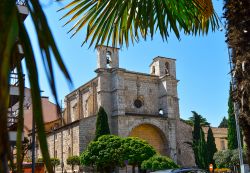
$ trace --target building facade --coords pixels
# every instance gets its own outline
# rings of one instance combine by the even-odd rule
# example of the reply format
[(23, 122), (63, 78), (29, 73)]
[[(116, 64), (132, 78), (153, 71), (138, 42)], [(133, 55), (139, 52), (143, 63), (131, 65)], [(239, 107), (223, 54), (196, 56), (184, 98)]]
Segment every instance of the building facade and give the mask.
[[(228, 149), (228, 143), (227, 136), (228, 130), (227, 128), (223, 128), (211, 127), (215, 140), (216, 147), (218, 151), (224, 150)], [(205, 135), (205, 139), (207, 139), (208, 127), (203, 127), (203, 130)]]
[(60, 171), (62, 166), (69, 171), (71, 166), (65, 164), (67, 157), (71, 155), (80, 155), (84, 150), (90, 141), (94, 138), (95, 130), (96, 114), (100, 106), (103, 106), (108, 115), (110, 129), (112, 134), (118, 135), (123, 137), (132, 136), (138, 137), (145, 140), (155, 148), (160, 154), (169, 156), (178, 163), (184, 166), (192, 166), (195, 164), (192, 149), (185, 143), (192, 141), (192, 128), (181, 121), (180, 122), (177, 86), (175, 59), (160, 57), (154, 58), (150, 66), (150, 74), (141, 73), (127, 70), (119, 67), (119, 49), (111, 47), (99, 46), (97, 49), (97, 68), (95, 71), (98, 75), (93, 79), (69, 94), (65, 98), (65, 102), (64, 119), (65, 125), (48, 134), (48, 142), (51, 156), (62, 159), (64, 164), (59, 166), (56, 170)]

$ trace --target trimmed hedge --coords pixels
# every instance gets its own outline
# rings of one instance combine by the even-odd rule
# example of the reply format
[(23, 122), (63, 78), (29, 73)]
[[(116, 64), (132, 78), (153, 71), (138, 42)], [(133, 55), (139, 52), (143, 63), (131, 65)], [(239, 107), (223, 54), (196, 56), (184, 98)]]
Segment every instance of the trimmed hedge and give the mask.
[(168, 157), (159, 155), (155, 155), (149, 159), (142, 162), (142, 166), (141, 164), (143, 170), (148, 170), (155, 171), (159, 170), (168, 169), (179, 168), (179, 167), (173, 160)]

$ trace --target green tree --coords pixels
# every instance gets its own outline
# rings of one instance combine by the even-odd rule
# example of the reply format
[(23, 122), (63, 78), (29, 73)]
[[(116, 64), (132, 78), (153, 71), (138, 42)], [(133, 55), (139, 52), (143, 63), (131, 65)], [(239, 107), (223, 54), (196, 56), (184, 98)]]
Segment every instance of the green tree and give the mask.
[(152, 146), (150, 145), (145, 141), (138, 138), (132, 137), (126, 137), (128, 138), (124, 138), (122, 146), (124, 150), (124, 160), (128, 160), (128, 163), (133, 166), (132, 167), (133, 173), (135, 173), (135, 167), (138, 166), (139, 170), (140, 170), (142, 162), (145, 160), (147, 160), (151, 157), (156, 154), (156, 152)]
[[(239, 153), (237, 149), (231, 150), (228, 149), (228, 150), (217, 151), (214, 155), (214, 159), (217, 167), (220, 168), (232, 168), (238, 165), (239, 165)], [(247, 163), (246, 152), (246, 150), (243, 150), (243, 162), (246, 163)]]
[(188, 120), (184, 120), (186, 123), (192, 126), (194, 126), (195, 118), (195, 116), (199, 116), (200, 121), (200, 125), (203, 126), (208, 126), (211, 124), (207, 122), (207, 119), (202, 116), (198, 114), (194, 111), (192, 111), (193, 115), (191, 118), (190, 116)]
[(199, 168), (206, 169), (207, 171), (208, 167), (208, 160), (207, 155), (208, 157), (207, 148), (207, 142), (206, 144), (204, 133), (202, 129), (200, 131), (200, 137), (199, 141), (198, 141), (196, 146), (197, 146), (197, 165)]
[(228, 128), (228, 121), (226, 117), (224, 116), (218, 127), (219, 128)]
[(196, 142), (200, 139), (201, 123), (201, 116), (194, 111), (192, 111), (193, 115), (193, 118), (192, 116), (194, 126), (193, 133), (193, 141), (197, 141)]
[(82, 165), (95, 167), (96, 166), (99, 171), (102, 172), (106, 172), (108, 173), (114, 170), (115, 166), (120, 166), (123, 164), (124, 160), (123, 155), (124, 155), (124, 151), (122, 145), (123, 139), (117, 136), (111, 135), (104, 135), (100, 137), (99, 137), (97, 141), (93, 141), (88, 145), (86, 150), (80, 155), (80, 162)]
[(239, 121), (240, 125), (245, 137), (245, 142), (248, 148), (247, 153), (248, 159), (248, 163), (250, 166), (250, 120), (249, 122), (250, 116), (250, 74), (249, 63), (250, 55), (249, 42), (250, 34), (249, 27), (250, 29), (249, 10), (249, 0), (224, 0), (224, 16), (226, 20), (226, 24), (225, 24), (227, 32), (226, 33), (226, 40), (228, 45), (232, 67), (231, 71), (234, 78), (234, 82), (235, 86), (233, 89), (233, 99), (239, 109)]
[(142, 162), (142, 169), (145, 170), (154, 171), (168, 169), (172, 169), (180, 167), (173, 161), (173, 160), (168, 157), (159, 155), (154, 155), (153, 157), (149, 158), (149, 159)]
[(97, 140), (100, 136), (105, 135), (111, 134), (110, 133), (110, 131), (108, 122), (108, 118), (107, 114), (104, 109), (103, 107), (100, 107), (97, 115), (96, 126), (95, 136), (95, 140)]
[(231, 158), (232, 154), (232, 150), (223, 150), (219, 151), (214, 154), (214, 158), (216, 166), (219, 168), (229, 168), (230, 166), (229, 167), (230, 163), (229, 165)]
[(215, 152), (216, 154), (217, 150), (215, 142), (215, 139), (211, 128), (210, 126), (208, 130), (207, 141), (207, 156), (208, 164), (212, 164), (215, 165), (215, 162), (213, 158)]
[(238, 148), (237, 136), (236, 125), (234, 110), (234, 106), (232, 100), (232, 95), (231, 97), (232, 91), (230, 86), (230, 89), (228, 103), (228, 149), (232, 150)]
[(76, 165), (80, 165), (80, 160), (79, 156), (71, 156), (67, 158), (67, 164), (70, 165), (71, 165), (72, 169), (72, 173), (73, 173), (74, 169), (75, 164)]
[(192, 110), (194, 122), (193, 135), (193, 140), (192, 147), (194, 152), (196, 165), (201, 168), (207, 169), (207, 145), (205, 140), (204, 133), (201, 127), (201, 118), (202, 116), (193, 111)]
[[(60, 165), (60, 160), (57, 158), (50, 158), (50, 162), (53, 167), (54, 173), (55, 171), (55, 167), (59, 165)], [(39, 158), (38, 157), (37, 162), (44, 162), (44, 159), (43, 158)]]

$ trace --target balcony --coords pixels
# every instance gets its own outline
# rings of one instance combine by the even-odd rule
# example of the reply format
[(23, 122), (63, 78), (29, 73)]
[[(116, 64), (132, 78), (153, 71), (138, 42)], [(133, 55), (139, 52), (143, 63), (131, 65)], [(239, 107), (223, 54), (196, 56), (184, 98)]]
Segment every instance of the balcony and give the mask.
[[(9, 106), (8, 113), (8, 127), (13, 127), (13, 125), (17, 123), (17, 117), (19, 110), (20, 107), (19, 102), (20, 93), (19, 92), (19, 86), (20, 82), (18, 79), (18, 74), (13, 72), (13, 73), (10, 74), (10, 78), (9, 82), (10, 92)], [(27, 107), (27, 105), (30, 105), (31, 101), (31, 96), (30, 89), (26, 88), (24, 88), (24, 107)], [(21, 80), (24, 80), (24, 76), (23, 74), (23, 79)]]
[(27, 1), (25, 0), (16, 0), (16, 4), (19, 12), (21, 15), (23, 22), (25, 20), (29, 13), (27, 5)]
[[(22, 107), (29, 104), (30, 103), (31, 93), (30, 95), (30, 90), (27, 88), (24, 89), (24, 104), (22, 105), (19, 104), (20, 94), (19, 90), (19, 86), (20, 82), (18, 78), (18, 74), (15, 71), (15, 67), (14, 64), (11, 70), (12, 72), (10, 73), (9, 82), (9, 100), (8, 117), (7, 124), (9, 132), (9, 141), (11, 145), (15, 145), (17, 133), (17, 131), (18, 115), (20, 107)], [(21, 17), (22, 21), (24, 21), (28, 15), (29, 13), (26, 0), (16, 0), (16, 5)], [(23, 58), (23, 51), (22, 47), (19, 43), (17, 47), (18, 49), (19, 53)], [(23, 74), (22, 78), (23, 82), (25, 80), (24, 76)], [(23, 139), (23, 134), (22, 136), (22, 141)], [(18, 39), (17, 37), (17, 41), (18, 43)]]

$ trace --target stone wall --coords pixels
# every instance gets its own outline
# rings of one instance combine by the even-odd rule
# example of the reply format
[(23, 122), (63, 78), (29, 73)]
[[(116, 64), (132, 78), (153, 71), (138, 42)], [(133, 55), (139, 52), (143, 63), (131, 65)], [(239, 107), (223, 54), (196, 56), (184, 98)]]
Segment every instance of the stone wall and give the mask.
[(85, 84), (66, 96), (65, 99), (65, 108), (66, 106), (64, 113), (65, 121), (67, 124), (78, 120), (87, 117), (91, 116), (96, 114), (98, 110), (97, 101), (97, 89), (98, 85), (97, 78), (95, 78)]
[[(226, 128), (222, 128), (212, 127), (213, 137), (214, 135), (216, 147), (218, 151), (223, 150), (229, 149), (228, 148), (228, 142), (227, 137), (228, 129)], [(205, 139), (207, 140), (208, 127), (203, 127), (203, 130), (205, 134)]]
[[(125, 112), (127, 113), (148, 114), (154, 115), (158, 115), (159, 107), (160, 107), (159, 102), (159, 97), (158, 78), (153, 77), (149, 76), (136, 74), (132, 73), (125, 73), (124, 76), (125, 76), (124, 83), (124, 93), (127, 93), (124, 95), (125, 99)], [(142, 107), (138, 108), (135, 107), (134, 102), (137, 98), (138, 99), (142, 101), (143, 105)]]
[(176, 125), (177, 131), (177, 159), (178, 157), (177, 163), (183, 166), (187, 167), (191, 166), (195, 166), (195, 161), (194, 154), (192, 148), (188, 143), (192, 142), (192, 127), (184, 122), (180, 121), (177, 121), (177, 127)]
[(79, 127), (79, 137), (78, 135), (80, 145), (79, 146), (79, 153), (82, 153), (86, 148), (89, 143), (89, 142), (93, 140), (95, 136), (95, 128), (96, 120), (96, 116), (92, 116), (80, 120)]
[[(62, 158), (62, 150), (63, 152), (63, 157), (64, 167), (67, 171), (67, 172), (71, 171), (71, 166), (67, 165), (67, 161), (66, 161), (69, 156), (77, 155), (79, 156), (80, 155), (79, 148), (80, 145), (79, 140), (79, 120), (75, 122), (67, 125), (54, 131), (53, 131), (47, 135), (47, 140), (50, 156), (53, 157), (58, 158), (61, 162)], [(60, 171), (61, 173), (61, 165), (60, 165), (56, 167), (56, 171)], [(41, 155), (37, 156), (41, 158)], [(76, 166), (75, 169), (79, 169)], [(61, 138), (62, 136), (63, 134), (63, 139)], [(62, 143), (63, 141), (63, 145), (62, 147)]]

